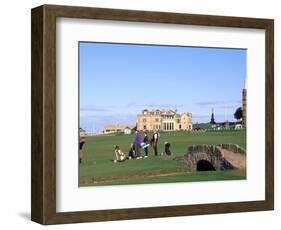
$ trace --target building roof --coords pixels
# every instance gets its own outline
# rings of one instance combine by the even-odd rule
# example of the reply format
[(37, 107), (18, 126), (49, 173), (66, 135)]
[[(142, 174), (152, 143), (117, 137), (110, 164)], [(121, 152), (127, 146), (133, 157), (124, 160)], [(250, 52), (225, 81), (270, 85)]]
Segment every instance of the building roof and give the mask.
[(107, 125), (103, 128), (106, 129), (114, 129), (112, 130), (117, 129), (123, 129), (127, 126), (121, 125)]
[(124, 125), (106, 125), (105, 127), (104, 125), (104, 130), (110, 130), (123, 129), (121, 130), (126, 129), (133, 129), (135, 126), (126, 125), (128, 126)]
[(136, 126), (125, 126), (124, 130), (125, 129), (132, 129)]
[[(181, 115), (179, 114), (178, 114), (176, 110), (168, 109), (158, 110), (160, 109), (152, 110), (144, 109), (143, 111), (142, 109), (142, 114), (137, 114), (137, 116), (146, 115)], [(187, 112), (180, 114), (183, 115), (192, 116), (192, 114), (188, 112)]]

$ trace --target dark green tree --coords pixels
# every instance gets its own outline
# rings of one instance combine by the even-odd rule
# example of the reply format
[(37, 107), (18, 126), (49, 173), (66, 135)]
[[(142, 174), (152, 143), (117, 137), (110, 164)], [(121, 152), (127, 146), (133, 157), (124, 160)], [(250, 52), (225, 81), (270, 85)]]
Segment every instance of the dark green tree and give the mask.
[(237, 108), (234, 114), (234, 118), (237, 120), (240, 120), (243, 116), (243, 112), (242, 107), (238, 107), (240, 108)]
[(79, 130), (80, 134), (82, 132), (86, 132), (85, 131), (84, 129), (80, 127)]

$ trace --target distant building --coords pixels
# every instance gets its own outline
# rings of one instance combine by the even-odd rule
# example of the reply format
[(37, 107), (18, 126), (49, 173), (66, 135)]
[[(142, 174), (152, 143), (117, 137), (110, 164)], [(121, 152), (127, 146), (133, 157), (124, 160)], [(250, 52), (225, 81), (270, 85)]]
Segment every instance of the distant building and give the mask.
[(229, 129), (230, 127), (230, 125), (228, 121), (227, 120), (223, 123), (223, 127), (226, 129)]
[(104, 127), (103, 133), (106, 134), (118, 133), (131, 134), (134, 127), (132, 126), (116, 125), (108, 125)]
[(186, 113), (178, 114), (176, 111), (172, 110), (152, 110), (150, 111), (146, 109), (141, 112), (143, 113), (137, 115), (137, 130), (140, 130), (145, 131), (143, 130), (152, 131), (154, 130), (167, 131), (192, 130), (192, 114), (190, 113)]
[(131, 134), (133, 130), (133, 127), (129, 126), (126, 126), (124, 129), (124, 134)]
[(119, 133), (124, 132), (124, 130), (125, 126), (119, 125), (108, 125), (104, 127), (103, 133), (107, 134), (114, 133)]
[(243, 125), (239, 123), (238, 123), (236, 124), (235, 125), (235, 129), (242, 129), (243, 127)]
[(86, 131), (84, 129), (80, 128), (79, 129), (79, 136), (82, 136), (80, 137), (85, 136), (86, 136)]
[(244, 87), (242, 91), (242, 109), (243, 111), (242, 124), (245, 129), (247, 125), (247, 82), (245, 81)]

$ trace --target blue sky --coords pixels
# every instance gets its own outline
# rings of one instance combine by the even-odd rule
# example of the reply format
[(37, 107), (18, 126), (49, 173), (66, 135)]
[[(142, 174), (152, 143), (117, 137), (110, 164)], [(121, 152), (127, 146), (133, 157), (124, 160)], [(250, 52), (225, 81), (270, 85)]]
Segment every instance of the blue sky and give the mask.
[(80, 126), (87, 131), (101, 131), (106, 124), (134, 125), (136, 121), (136, 114), (145, 109), (177, 109), (179, 113), (190, 111), (193, 115), (193, 123), (200, 122), (206, 122), (210, 120), (211, 109), (214, 108), (216, 121), (224, 121), (226, 116), (229, 121), (234, 120), (233, 114), (236, 108), (240, 107), (242, 102), (242, 90), (246, 76), (246, 49), (233, 49), (211, 48), (166, 46), (122, 44), (88, 43), (80, 42), (79, 56), (80, 72)]

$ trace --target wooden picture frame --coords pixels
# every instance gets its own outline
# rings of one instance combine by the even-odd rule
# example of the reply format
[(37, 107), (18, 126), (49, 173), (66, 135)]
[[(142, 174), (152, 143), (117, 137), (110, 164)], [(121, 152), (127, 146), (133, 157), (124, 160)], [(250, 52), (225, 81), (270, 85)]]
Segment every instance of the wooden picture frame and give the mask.
[[(165, 217), (236, 212), (274, 210), (274, 76), (273, 72), (274, 66), (274, 20), (266, 19), (231, 17), (187, 14), (155, 12), (109, 9), (67, 6), (45, 5), (32, 9), (32, 123), (32, 160), (31, 219), (36, 222), (43, 224), (58, 224), (82, 222), (118, 220)], [(65, 17), (91, 19), (114, 20), (155, 23), (211, 26), (264, 29), (266, 38), (265, 50), (266, 100), (266, 128), (265, 141), (266, 145), (265, 156), (265, 201), (257, 201), (207, 204), (139, 208), (68, 212), (56, 212), (56, 205), (56, 21), (56, 17)]]

